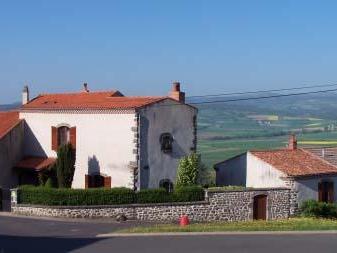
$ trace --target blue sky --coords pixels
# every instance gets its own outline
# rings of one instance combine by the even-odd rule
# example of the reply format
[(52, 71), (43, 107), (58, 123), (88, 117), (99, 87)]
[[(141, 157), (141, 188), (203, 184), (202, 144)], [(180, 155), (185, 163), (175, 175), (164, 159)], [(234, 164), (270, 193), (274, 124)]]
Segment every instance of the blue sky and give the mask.
[(129, 95), (159, 95), (166, 94), (172, 81), (179, 79), (188, 95), (212, 94), (212, 93), (289, 87), (305, 85), (337, 83), (337, 26), (337, 1), (294, 1), (212, 0), (120, 0), (95, 0), (20, 1), (14, 0), (10, 1), (0, 0), (0, 104), (19, 100), (23, 84), (28, 83), (34, 95), (45, 92), (75, 91), (80, 89), (83, 82), (88, 82), (91, 89), (95, 90), (118, 89)]

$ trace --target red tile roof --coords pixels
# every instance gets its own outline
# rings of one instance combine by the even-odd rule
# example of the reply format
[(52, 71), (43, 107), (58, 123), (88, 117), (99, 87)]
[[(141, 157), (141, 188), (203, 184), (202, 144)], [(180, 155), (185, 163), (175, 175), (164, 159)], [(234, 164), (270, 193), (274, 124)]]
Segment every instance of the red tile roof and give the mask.
[(289, 176), (295, 176), (293, 177), (302, 176), (310, 176), (322, 174), (337, 174), (337, 167), (324, 160), (317, 156), (303, 149), (290, 150), (288, 149), (284, 149), (280, 150), (256, 151), (250, 151), (253, 155), (264, 161)]
[(0, 112), (0, 139), (2, 138), (12, 129), (18, 124), (22, 121), (19, 118), (19, 113), (17, 112)]
[(15, 168), (20, 169), (32, 170), (36, 171), (40, 171), (47, 168), (56, 162), (56, 159), (54, 158), (42, 157), (26, 157), (17, 164), (16, 163)]
[(84, 92), (74, 93), (52, 94), (44, 94), (40, 95), (22, 107), (22, 110), (71, 110), (94, 109), (102, 110), (107, 109), (134, 109), (138, 108), (154, 103), (158, 102), (167, 98), (168, 97), (124, 97), (120, 92), (116, 91), (111, 91), (109, 92)]

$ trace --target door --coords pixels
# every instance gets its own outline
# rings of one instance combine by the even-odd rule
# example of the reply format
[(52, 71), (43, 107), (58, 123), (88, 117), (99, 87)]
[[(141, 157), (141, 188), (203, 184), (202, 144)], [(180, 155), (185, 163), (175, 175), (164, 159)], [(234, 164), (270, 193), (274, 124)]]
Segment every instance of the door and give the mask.
[(254, 197), (253, 210), (253, 219), (256, 220), (266, 220), (267, 216), (267, 196), (265, 195), (258, 195)]
[(320, 182), (318, 185), (318, 199), (320, 202), (333, 203), (334, 201), (334, 183), (332, 182)]

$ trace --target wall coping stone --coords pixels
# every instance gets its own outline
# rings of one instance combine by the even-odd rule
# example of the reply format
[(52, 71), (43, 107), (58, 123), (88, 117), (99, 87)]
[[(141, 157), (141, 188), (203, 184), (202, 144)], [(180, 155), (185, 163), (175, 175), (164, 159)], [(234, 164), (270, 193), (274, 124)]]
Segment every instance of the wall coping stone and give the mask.
[(208, 191), (209, 194), (215, 193), (238, 192), (252, 192), (257, 191), (261, 192), (276, 191), (285, 190), (283, 191), (289, 190), (287, 191), (291, 190), (290, 188), (282, 187), (278, 188), (254, 188), (236, 189), (227, 189), (229, 190), (223, 189), (216, 189), (212, 190), (212, 188), (208, 189), (205, 190)]

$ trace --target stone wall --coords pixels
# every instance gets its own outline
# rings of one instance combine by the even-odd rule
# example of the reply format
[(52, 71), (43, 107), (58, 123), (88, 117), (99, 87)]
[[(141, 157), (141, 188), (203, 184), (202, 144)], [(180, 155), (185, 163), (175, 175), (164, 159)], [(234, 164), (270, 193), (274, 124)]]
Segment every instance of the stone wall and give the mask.
[(17, 204), (12, 206), (12, 211), (16, 214), (35, 216), (42, 216), (70, 218), (115, 218), (121, 215), (125, 215), (129, 220), (155, 221), (166, 222), (177, 221), (182, 214), (187, 214), (192, 221), (245, 221), (253, 219), (253, 200), (256, 195), (267, 195), (267, 219), (271, 220), (278, 219), (288, 218), (290, 214), (290, 189), (269, 189), (254, 190), (236, 191), (210, 192), (206, 201), (199, 202), (179, 203), (153, 204), (122, 205), (118, 206), (62, 207), (55, 207), (37, 206)]

